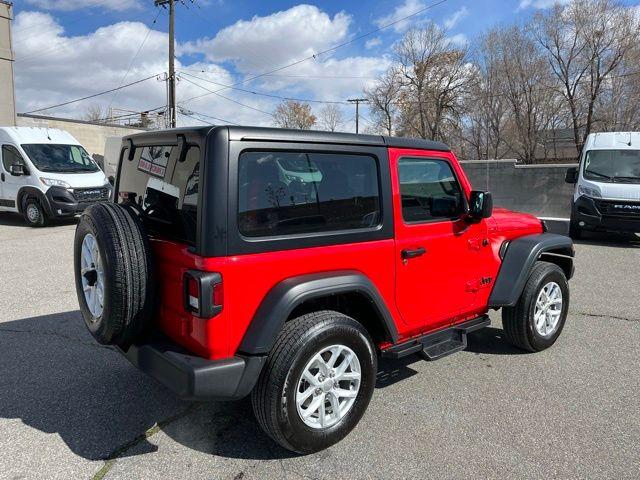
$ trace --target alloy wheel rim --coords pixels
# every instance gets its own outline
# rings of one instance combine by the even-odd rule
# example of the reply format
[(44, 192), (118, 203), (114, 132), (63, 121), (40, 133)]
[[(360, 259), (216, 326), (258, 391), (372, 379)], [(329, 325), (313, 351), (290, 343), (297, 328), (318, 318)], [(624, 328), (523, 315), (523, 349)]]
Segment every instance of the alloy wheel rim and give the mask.
[(347, 415), (356, 401), (361, 383), (361, 367), (358, 357), (349, 347), (337, 344), (324, 348), (315, 354), (305, 367), (297, 383), (296, 396), (295, 400), (298, 414), (303, 422), (308, 426), (315, 429), (325, 429), (334, 425)]
[(87, 234), (83, 240), (81, 250), (81, 274), (83, 290), (87, 306), (95, 321), (102, 315), (104, 300), (104, 277), (103, 266), (96, 239), (92, 234)]
[(552, 335), (557, 331), (563, 307), (563, 300), (562, 291), (559, 285), (555, 282), (549, 282), (541, 289), (536, 301), (534, 312), (534, 323), (537, 333), (544, 337), (548, 337)]
[(31, 223), (36, 223), (39, 217), (39, 213), (38, 209), (35, 205), (31, 204), (30, 203), (27, 207), (27, 217)]

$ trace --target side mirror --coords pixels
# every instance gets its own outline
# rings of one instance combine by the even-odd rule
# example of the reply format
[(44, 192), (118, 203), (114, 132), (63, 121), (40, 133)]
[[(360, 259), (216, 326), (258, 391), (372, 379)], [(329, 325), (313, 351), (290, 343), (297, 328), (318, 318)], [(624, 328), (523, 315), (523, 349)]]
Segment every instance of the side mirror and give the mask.
[(115, 177), (112, 175), (108, 177), (108, 179), (109, 183), (113, 186), (115, 182)]
[(567, 169), (565, 176), (565, 182), (570, 184), (574, 184), (577, 183), (578, 179), (578, 167), (572, 167)]
[(26, 175), (26, 171), (24, 165), (20, 163), (13, 163), (10, 167), (10, 171), (11, 175), (15, 176), (19, 176)]
[(453, 197), (436, 197), (431, 199), (430, 204), (430, 213), (432, 217), (447, 217), (451, 218), (456, 216), (460, 213), (459, 204), (458, 200)]
[(471, 219), (475, 220), (479, 220), (491, 217), (493, 210), (493, 201), (491, 192), (472, 191), (470, 197), (470, 202), (468, 214)]

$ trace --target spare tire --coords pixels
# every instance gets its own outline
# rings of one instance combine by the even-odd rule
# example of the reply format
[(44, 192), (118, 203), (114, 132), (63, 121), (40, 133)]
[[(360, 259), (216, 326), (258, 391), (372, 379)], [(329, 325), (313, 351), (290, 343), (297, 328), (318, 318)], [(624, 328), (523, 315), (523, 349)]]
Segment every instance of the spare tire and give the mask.
[(97, 341), (102, 344), (128, 346), (144, 331), (150, 321), (154, 297), (152, 252), (144, 228), (135, 212), (128, 207), (110, 203), (100, 203), (88, 207), (82, 215), (76, 230), (74, 245), (74, 265), (77, 294), (81, 312), (88, 329)]

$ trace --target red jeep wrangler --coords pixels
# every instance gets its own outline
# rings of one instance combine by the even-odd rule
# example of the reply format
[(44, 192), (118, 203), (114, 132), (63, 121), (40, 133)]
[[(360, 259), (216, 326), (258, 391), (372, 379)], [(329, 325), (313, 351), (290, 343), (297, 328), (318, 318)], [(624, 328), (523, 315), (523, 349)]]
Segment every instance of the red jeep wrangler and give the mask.
[(492, 209), (490, 193), (473, 191), (453, 153), (442, 143), (404, 138), (227, 126), (149, 132), (124, 138), (113, 202), (91, 206), (82, 216), (75, 235), (75, 272), (79, 303), (86, 325), (99, 343), (116, 345), (130, 362), (182, 397), (193, 399), (239, 399), (251, 393), (256, 418), (267, 434), (286, 449), (304, 453), (320, 450), (342, 439), (359, 422), (374, 392), (378, 356), (397, 358), (418, 352), (430, 361), (465, 348), (468, 333), (489, 325), (488, 310), (501, 308), (506, 337), (523, 350), (540, 351), (554, 344), (563, 329), (569, 303), (568, 278), (572, 277), (574, 249), (570, 238), (547, 233), (544, 224), (533, 216)]

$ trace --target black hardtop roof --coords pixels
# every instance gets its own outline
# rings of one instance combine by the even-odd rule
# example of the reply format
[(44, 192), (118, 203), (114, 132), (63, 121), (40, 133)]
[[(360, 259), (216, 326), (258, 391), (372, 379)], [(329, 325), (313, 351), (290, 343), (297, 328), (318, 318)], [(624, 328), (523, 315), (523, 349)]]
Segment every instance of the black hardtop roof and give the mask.
[(230, 140), (235, 141), (285, 142), (298, 143), (337, 144), (349, 145), (380, 146), (413, 149), (442, 151), (449, 152), (450, 148), (446, 144), (436, 141), (412, 138), (320, 131), (257, 127), (233, 126), (196, 126), (139, 133), (130, 135), (123, 138), (124, 142), (130, 139), (135, 143), (141, 143), (153, 142), (163, 139), (174, 139), (177, 134), (188, 134), (205, 137), (216, 130), (224, 128), (228, 130)]

